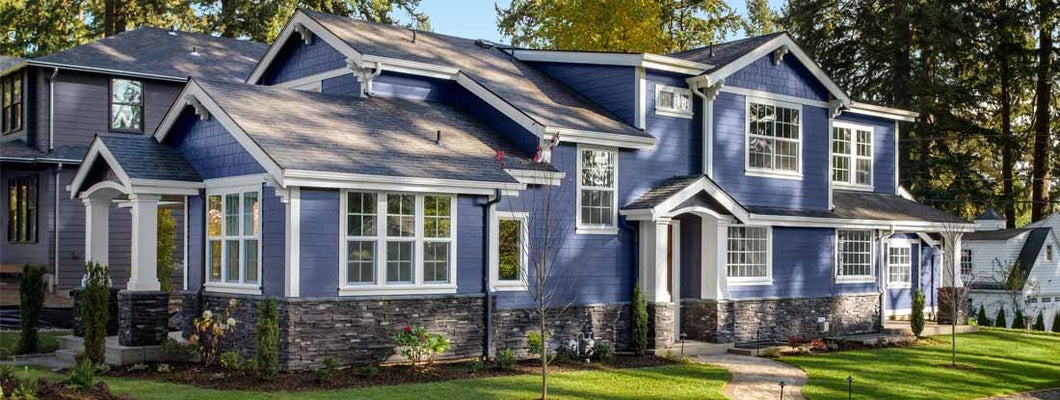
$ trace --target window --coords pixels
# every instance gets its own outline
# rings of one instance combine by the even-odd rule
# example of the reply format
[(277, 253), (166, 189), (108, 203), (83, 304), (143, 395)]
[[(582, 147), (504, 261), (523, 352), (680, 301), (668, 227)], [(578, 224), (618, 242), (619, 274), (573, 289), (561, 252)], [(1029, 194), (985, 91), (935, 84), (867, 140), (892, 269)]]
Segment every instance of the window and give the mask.
[(872, 186), (873, 129), (870, 127), (834, 122), (832, 132), (832, 181), (841, 185)]
[(960, 267), (961, 275), (966, 276), (971, 276), (973, 271), (972, 268), (972, 250), (968, 249), (962, 249), (961, 252)]
[(1045, 257), (1046, 261), (1052, 261), (1053, 259), (1053, 246), (1051, 245), (1047, 245), (1046, 248), (1046, 252)]
[(692, 107), (693, 101), (690, 89), (661, 85), (655, 85), (656, 106), (655, 111), (657, 115), (687, 118), (692, 118), (693, 114)]
[(37, 242), (37, 200), (38, 182), (36, 176), (25, 176), (12, 179), (8, 181), (8, 203), (9, 207), (8, 230), (8, 241), (19, 243)]
[(837, 282), (873, 282), (872, 252), (873, 242), (871, 230), (837, 230)]
[(342, 226), (344, 238), (341, 245), (340, 294), (366, 294), (412, 288), (417, 291), (440, 289), (450, 292), (455, 291), (455, 224), (454, 197), (449, 195), (423, 195), (396, 193), (382, 193), (349, 191), (344, 194)]
[(260, 187), (243, 187), (208, 190), (207, 199), (207, 267), (208, 282), (206, 287), (244, 287), (253, 289), (248, 294), (261, 293), (257, 290), (260, 280), (260, 253), (261, 217)]
[(22, 129), (23, 121), (23, 79), (20, 71), (10, 75), (0, 78), (0, 92), (2, 92), (2, 107), (0, 107), (0, 132), (7, 134)]
[(747, 169), (768, 173), (794, 175), (800, 174), (801, 114), (801, 107), (797, 105), (778, 102), (768, 102), (761, 100), (750, 100), (748, 104)]
[(615, 224), (617, 208), (617, 151), (610, 148), (579, 147), (579, 157), (578, 168), (580, 178), (578, 182), (578, 227), (579, 233), (618, 233)]
[(528, 214), (523, 212), (497, 211), (494, 215), (490, 229), (493, 236), (491, 246), (491, 285), (494, 290), (527, 290), (527, 278), (529, 247), (528, 222)]
[(110, 126), (112, 131), (143, 132), (143, 84), (141, 81), (122, 79), (111, 79), (111, 88)]
[(727, 275), (731, 282), (750, 281), (760, 282), (771, 278), (770, 264), (769, 227), (730, 226), (728, 230), (727, 243)]
[(888, 266), (889, 274), (888, 285), (892, 287), (908, 287), (912, 285), (911, 274), (912, 268), (911, 247), (907, 245), (895, 245), (888, 246)]

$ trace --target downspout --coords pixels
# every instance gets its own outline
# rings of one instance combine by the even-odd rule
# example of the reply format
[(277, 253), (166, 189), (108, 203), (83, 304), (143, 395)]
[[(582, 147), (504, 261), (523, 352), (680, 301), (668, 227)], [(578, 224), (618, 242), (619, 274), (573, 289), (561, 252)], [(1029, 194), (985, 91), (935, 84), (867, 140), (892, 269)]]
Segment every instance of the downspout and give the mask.
[[(687, 79), (691, 92), (702, 99), (701, 133), (703, 137), (703, 158), (702, 173), (713, 179), (713, 102), (721, 85), (724, 85), (724, 79), (720, 80), (712, 85), (709, 80), (709, 76), (704, 75)], [(711, 86), (716, 86), (712, 91)]]
[(490, 286), (490, 236), (491, 216), (497, 203), (501, 202), (502, 196), (502, 191), (498, 188), (495, 193), (489, 201), (484, 206), (484, 211), (483, 224), (484, 228), (483, 245), (484, 252), (483, 263), (483, 291), (486, 300), (485, 317), (486, 334), (485, 339), (484, 356), (487, 358), (492, 355), (493, 337), (493, 320), (492, 316), (493, 302), (493, 292)]
[(889, 265), (887, 265), (887, 257), (884, 248), (884, 243), (883, 239), (886, 237), (888, 238), (895, 233), (894, 225), (891, 225), (887, 234), (881, 232), (878, 236), (879, 247), (878, 262), (881, 267), (879, 270), (877, 282), (877, 290), (880, 297), (880, 310), (879, 325), (881, 328), (885, 325), (886, 317), (886, 309), (887, 305), (886, 301), (887, 297), (886, 286), (884, 282), (885, 277), (884, 270), (886, 266), (888, 270), (886, 277), (889, 281)]
[(61, 172), (63, 168), (63, 163), (59, 162), (55, 172), (54, 190), (53, 235), (54, 272), (53, 273), (53, 291), (58, 287), (59, 277), (59, 257), (60, 211), (59, 203), (60, 199), (60, 182)]
[(59, 71), (58, 67), (55, 67), (49, 79), (49, 144), (48, 151), (54, 150), (55, 129), (54, 128), (54, 110), (55, 96), (54, 83)]

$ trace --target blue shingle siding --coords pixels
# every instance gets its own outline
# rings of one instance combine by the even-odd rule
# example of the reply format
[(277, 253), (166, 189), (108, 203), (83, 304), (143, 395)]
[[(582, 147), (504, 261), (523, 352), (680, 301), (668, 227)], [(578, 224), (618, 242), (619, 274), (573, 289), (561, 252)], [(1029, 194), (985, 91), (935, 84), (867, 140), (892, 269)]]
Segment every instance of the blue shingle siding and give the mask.
[(729, 93), (720, 93), (714, 104), (714, 180), (739, 202), (746, 205), (777, 208), (821, 210), (827, 209), (827, 200), (829, 172), (828, 165), (830, 138), (827, 109), (805, 105), (802, 106), (802, 145), (801, 152), (803, 177), (799, 180), (752, 176), (745, 175), (746, 155), (746, 97)]
[(635, 86), (635, 72), (633, 67), (623, 66), (592, 65), (563, 63), (529, 63), (536, 68), (570, 87), (577, 93), (594, 102), (613, 114), (621, 120), (631, 125), (635, 122), (636, 105)]
[(308, 46), (301, 39), (299, 35), (294, 35), (285, 43), (272, 63), (262, 76), (261, 83), (271, 85), (309, 76), (337, 69), (346, 67), (346, 57), (322, 40), (314, 38)]
[(276, 194), (276, 189), (266, 184), (262, 191), (261, 221), (262, 225), (261, 235), (262, 245), (262, 279), (263, 293), (267, 296), (283, 296), (285, 279), (285, 259), (286, 243), (285, 238), (286, 206)]
[(186, 108), (183, 112), (167, 137), (166, 142), (174, 146), (197, 171), (202, 178), (207, 179), (261, 173), (266, 172), (242, 145), (213, 117), (207, 120), (202, 120), (192, 112), (190, 108)]
[(870, 126), (873, 128), (873, 181), (874, 191), (882, 193), (895, 193), (894, 172), (896, 167), (895, 146), (895, 121), (888, 119), (845, 112), (839, 115), (835, 120)]
[(483, 269), (487, 256), (483, 241), (485, 230), (483, 226), (486, 200), (485, 196), (468, 196), (460, 195), (457, 200), (456, 208), (457, 216), (457, 253), (454, 258), (457, 264), (457, 279), (458, 293), (481, 293), (483, 288)]
[(187, 220), (188, 228), (188, 291), (195, 292), (204, 283), (205, 259), (204, 239), (205, 227), (205, 211), (204, 196), (187, 196), (187, 206), (189, 215)]
[(306, 188), (301, 188), (300, 230), (300, 297), (333, 297), (338, 294), (339, 274), (339, 239), (340, 195), (338, 191)]
[(725, 78), (724, 85), (816, 100), (827, 101), (829, 97), (828, 91), (796, 57), (789, 55), (785, 56), (783, 62), (778, 65), (774, 65), (772, 54), (765, 56), (757, 60), (740, 70)]
[(360, 96), (360, 84), (355, 76), (350, 74), (340, 76), (323, 80), (322, 82), (321, 93), (346, 96)]

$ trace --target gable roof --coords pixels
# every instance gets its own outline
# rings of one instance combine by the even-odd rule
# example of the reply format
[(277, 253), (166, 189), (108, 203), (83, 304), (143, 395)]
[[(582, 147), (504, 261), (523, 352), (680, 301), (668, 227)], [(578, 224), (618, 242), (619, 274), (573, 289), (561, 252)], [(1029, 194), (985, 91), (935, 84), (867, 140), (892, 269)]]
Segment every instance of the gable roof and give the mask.
[(1050, 227), (1056, 229), (1060, 229), (1060, 213), (1053, 213), (1042, 219), (1028, 224), (1022, 227), (1029, 228)]
[(169, 146), (158, 142), (148, 135), (106, 134), (99, 134), (97, 139), (106, 147), (125, 173), (132, 179), (148, 179), (178, 181), (198, 182), (202, 180), (199, 174), (189, 162), (175, 149)]
[(113, 71), (133, 76), (169, 80), (183, 81), (191, 77), (230, 81), (243, 81), (268, 47), (263, 43), (148, 27), (140, 27), (133, 30), (41, 57), (29, 60), (30, 65), (64, 68), (97, 72), (108, 72)]
[[(503, 104), (494, 104), (498, 109), (513, 108), (513, 119), (526, 119), (531, 131), (542, 136), (550, 130), (571, 137), (588, 134), (607, 139), (624, 139), (647, 145), (655, 143), (652, 136), (622, 121), (601, 107), (577, 94), (571, 89), (531, 66), (514, 58), (501, 47), (496, 45), (480, 46), (475, 40), (415, 30), (416, 40), (412, 41), (413, 31), (406, 28), (363, 21), (336, 15), (299, 9), (287, 25), (301, 25), (315, 30), (314, 23), (324, 30), (316, 36), (331, 35), (340, 42), (338, 50), (356, 62), (375, 62), (381, 69), (410, 73), (410, 66), (475, 86), (472, 92), (485, 99), (495, 97)], [(267, 67), (269, 59), (292, 33), (294, 28), (286, 29), (248, 79), (249, 83), (255, 83)]]
[(773, 39), (786, 33), (782, 32), (775, 32), (773, 33), (751, 37), (738, 40), (714, 44), (704, 47), (669, 54), (669, 56), (711, 65), (713, 66), (704, 72), (708, 73), (716, 71), (722, 67), (735, 61), (744, 55), (749, 53)]
[(1031, 229), (1019, 228), (1014, 229), (1007, 229), (987, 230), (967, 233), (962, 236), (962, 240), (969, 241), (987, 241), (1008, 240), (1021, 235), (1030, 230)]
[(1029, 233), (1017, 258), (1016, 262), (1023, 267), (1022, 270), (1024, 274), (1024, 282), (1028, 278), (1036, 262), (1038, 257), (1050, 234), (1051, 228), (1032, 228)]

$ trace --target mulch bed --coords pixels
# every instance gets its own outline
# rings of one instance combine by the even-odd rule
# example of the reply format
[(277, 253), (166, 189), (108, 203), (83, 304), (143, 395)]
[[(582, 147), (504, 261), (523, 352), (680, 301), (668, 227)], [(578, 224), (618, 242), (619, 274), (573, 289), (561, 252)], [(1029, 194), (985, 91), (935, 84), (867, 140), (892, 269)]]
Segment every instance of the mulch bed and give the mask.
[[(132, 399), (127, 395), (123, 395), (119, 396), (112, 393), (105, 382), (99, 382), (90, 390), (86, 391), (82, 391), (61, 382), (52, 383), (45, 380), (39, 380), (37, 386), (36, 394), (38, 399), (77, 400), (121, 400)], [(0, 384), (4, 394), (13, 394), (17, 382), (11, 381)]]
[[(406, 365), (381, 366), (374, 375), (367, 376), (356, 367), (335, 370), (327, 382), (318, 382), (312, 371), (281, 372), (277, 379), (263, 380), (255, 375), (226, 371), (217, 366), (206, 368), (198, 364), (170, 364), (171, 372), (159, 374), (154, 367), (143, 370), (113, 369), (106, 376), (123, 377), (178, 383), (204, 388), (227, 390), (272, 391), (304, 391), (396, 385), (446, 381), (450, 380), (509, 376), (540, 373), (539, 361), (534, 360), (523, 360), (510, 369), (495, 368), (492, 363), (478, 363), (472, 362), (438, 363), (433, 366), (414, 369)], [(677, 362), (658, 357), (650, 356), (617, 355), (610, 364), (555, 361), (549, 367), (550, 372), (558, 372), (584, 370), (608, 370), (650, 367), (676, 364)]]

